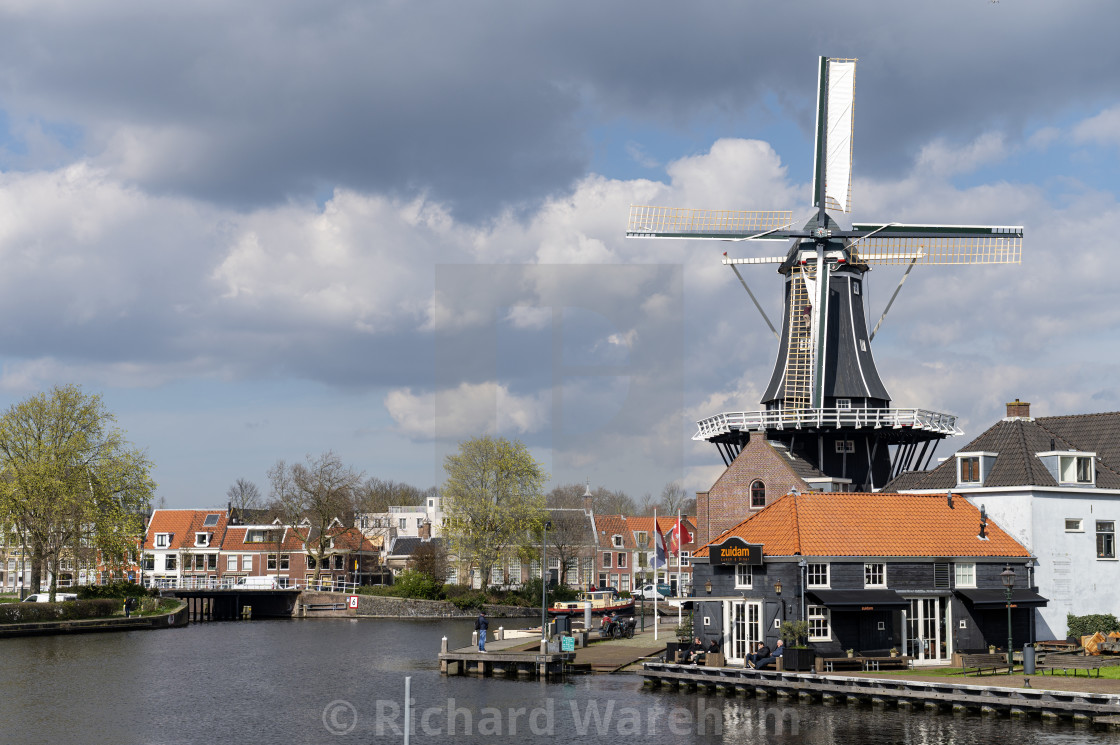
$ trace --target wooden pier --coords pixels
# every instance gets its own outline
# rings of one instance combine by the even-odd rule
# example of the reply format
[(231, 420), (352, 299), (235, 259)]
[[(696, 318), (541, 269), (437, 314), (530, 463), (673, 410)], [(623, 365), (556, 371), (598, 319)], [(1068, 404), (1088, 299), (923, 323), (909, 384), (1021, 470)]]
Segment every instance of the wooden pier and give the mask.
[(528, 642), (524, 639), (487, 642), (488, 651), (482, 652), (470, 647), (448, 651), (446, 636), (442, 642), (441, 651), (439, 655), (440, 671), (446, 675), (511, 676), (535, 679), (554, 679), (562, 677), (575, 658), (575, 652), (541, 652), (539, 640)]
[(714, 668), (655, 662), (646, 662), (641, 673), (647, 685), (658, 687), (664, 686), (731, 695), (795, 698), (828, 704), (873, 705), (1018, 717), (1035, 716), (1050, 720), (1060, 719), (1116, 727), (1120, 721), (1120, 695), (1099, 693), (974, 685), (952, 682), (927, 682), (884, 677), (875, 678), (764, 671), (742, 668)]

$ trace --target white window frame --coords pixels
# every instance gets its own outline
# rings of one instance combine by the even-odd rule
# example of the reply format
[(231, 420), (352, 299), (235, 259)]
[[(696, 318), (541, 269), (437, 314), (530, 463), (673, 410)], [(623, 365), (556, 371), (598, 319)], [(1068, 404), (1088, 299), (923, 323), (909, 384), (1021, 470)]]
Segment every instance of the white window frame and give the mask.
[(195, 547), (209, 547), (211, 534), (207, 532), (196, 532), (195, 543)]
[[(887, 588), (887, 567), (886, 563), (880, 562), (868, 562), (864, 564), (864, 588)], [(881, 573), (881, 582), (868, 581), (869, 572), (876, 572), (874, 567), (880, 568), (877, 573)]]
[(170, 544), (170, 533), (156, 533), (154, 539), (154, 544), (155, 548), (162, 549), (168, 548)]
[[(1095, 466), (1094, 459), (1091, 455), (1073, 454), (1069, 455), (1059, 455), (1058, 462), (1059, 483), (1064, 484), (1090, 485), (1095, 483)], [(1082, 479), (1080, 473), (1082, 464), (1088, 464), (1088, 475), (1087, 479)], [(1072, 478), (1065, 477), (1072, 474)]]
[(236, 572), (238, 569), (238, 555), (227, 555), (227, 563), (226, 572)]
[(1064, 531), (1067, 533), (1084, 533), (1084, 520), (1081, 518), (1066, 518), (1064, 522)]
[[(830, 564), (826, 562), (812, 562), (807, 564), (806, 573), (806, 588), (825, 589), (830, 588)], [(814, 581), (812, 574), (813, 567), (823, 567), (824, 580), (823, 584), (818, 581)]]
[[(1095, 524), (1095, 528), (1097, 556), (1098, 560), (1117, 560), (1117, 554), (1115, 521), (1111, 520), (1097, 520)], [(1109, 556), (1105, 554), (1101, 549), (1102, 542), (1101, 538), (1106, 535), (1111, 536), (1111, 540), (1106, 542), (1110, 544)]]
[(690, 561), (691, 557), (691, 552), (687, 550), (681, 550), (679, 554), (679, 567), (687, 567), (691, 565)]
[(735, 589), (749, 589), (753, 588), (753, 571), (751, 566), (747, 564), (736, 564), (734, 569), (735, 585)]
[(976, 566), (975, 562), (954, 562), (954, 583), (955, 587), (964, 588), (976, 588)]
[(835, 408), (839, 410), (850, 410), (852, 407), (850, 398), (839, 398), (835, 400)]
[(252, 572), (252, 566), (253, 562), (252, 555), (247, 554), (242, 556), (242, 571), (248, 572)]
[(607, 569), (613, 568), (612, 564), (613, 558), (613, 552), (604, 552), (602, 555), (602, 568)]
[(831, 641), (831, 632), (830, 611), (826, 606), (820, 605), (809, 605), (807, 608), (807, 617), (809, 625), (808, 634), (808, 641), (813, 642)]
[[(983, 484), (982, 459), (979, 455), (968, 455), (957, 458), (958, 476), (958, 484)], [(966, 461), (975, 461), (975, 478), (965, 478), (965, 471), (964, 466)]]
[(618, 569), (623, 569), (627, 568), (627, 554), (624, 552), (620, 552), (617, 554), (616, 567)]
[(617, 548), (623, 548), (623, 536), (615, 533), (612, 537), (612, 547)]

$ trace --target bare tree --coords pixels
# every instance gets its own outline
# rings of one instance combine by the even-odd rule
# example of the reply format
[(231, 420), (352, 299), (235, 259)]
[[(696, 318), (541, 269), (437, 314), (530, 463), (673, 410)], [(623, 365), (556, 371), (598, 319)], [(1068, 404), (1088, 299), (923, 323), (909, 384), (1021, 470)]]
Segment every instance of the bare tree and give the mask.
[(610, 514), (633, 515), (636, 511), (636, 506), (634, 500), (624, 492), (620, 490), (611, 491), (601, 487), (593, 490), (593, 510), (599, 514)]
[(449, 568), (447, 553), (442, 541), (437, 538), (421, 542), (414, 551), (411, 568), (415, 571), (425, 574), (440, 583), (446, 582)]
[(314, 583), (318, 584), (322, 567), (330, 549), (332, 535), (338, 528), (352, 525), (355, 503), (355, 495), (364, 474), (356, 473), (331, 451), (316, 458), (307, 455), (306, 463), (287, 465), (282, 459), (269, 471), (272, 493), (278, 503), (284, 521), (304, 544), (309, 555), (315, 559)]
[(660, 514), (671, 515), (675, 515), (683, 509), (684, 504), (688, 497), (688, 494), (678, 481), (674, 481), (666, 484), (661, 492), (658, 510)]
[(586, 488), (584, 484), (572, 483), (574, 484), (560, 485), (555, 487), (546, 494), (546, 504), (548, 508), (579, 509), (583, 507), (583, 498)]
[(227, 491), (227, 497), (230, 507), (241, 512), (251, 509), (258, 509), (261, 505), (261, 494), (255, 483), (243, 478), (238, 478)]
[(552, 526), (546, 532), (549, 557), (558, 559), (560, 564), (560, 575), (559, 580), (561, 584), (568, 584), (567, 575), (570, 564), (591, 555), (592, 546), (595, 538), (589, 518), (582, 510), (583, 509), (550, 509), (547, 514)]

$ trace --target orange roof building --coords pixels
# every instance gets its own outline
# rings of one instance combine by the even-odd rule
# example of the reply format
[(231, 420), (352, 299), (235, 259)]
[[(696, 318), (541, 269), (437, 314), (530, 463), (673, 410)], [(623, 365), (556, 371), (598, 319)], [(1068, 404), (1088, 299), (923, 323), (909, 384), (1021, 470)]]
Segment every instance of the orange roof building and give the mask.
[(1014, 646), (1033, 640), (1033, 609), (1047, 603), (1034, 589), (1031, 553), (981, 511), (958, 495), (907, 495), (884, 493), (814, 493), (784, 495), (701, 547), (694, 555), (694, 593), (698, 601), (693, 625), (705, 640), (717, 639), (731, 662), (742, 660), (759, 640), (774, 646), (786, 622), (800, 620), (808, 621), (808, 642), (818, 656), (840, 655), (849, 648), (871, 656), (887, 656), (892, 648), (920, 664), (948, 664), (954, 653), (986, 651), (989, 645), (1006, 648), (1008, 639), (1006, 579), (1010, 578)]

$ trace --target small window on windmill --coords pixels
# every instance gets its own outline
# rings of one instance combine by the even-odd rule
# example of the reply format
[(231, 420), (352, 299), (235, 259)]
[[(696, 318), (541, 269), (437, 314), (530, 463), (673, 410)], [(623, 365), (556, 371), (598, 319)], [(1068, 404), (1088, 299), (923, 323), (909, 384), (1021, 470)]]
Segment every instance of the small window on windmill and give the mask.
[(835, 402), (836, 408), (842, 410), (851, 410), (851, 398), (837, 398)]
[(856, 282), (852, 282), (852, 291), (854, 295), (860, 295), (860, 283)]
[(861, 339), (859, 340), (860, 348), (861, 352), (865, 352), (867, 351), (867, 347), (866, 340)]

